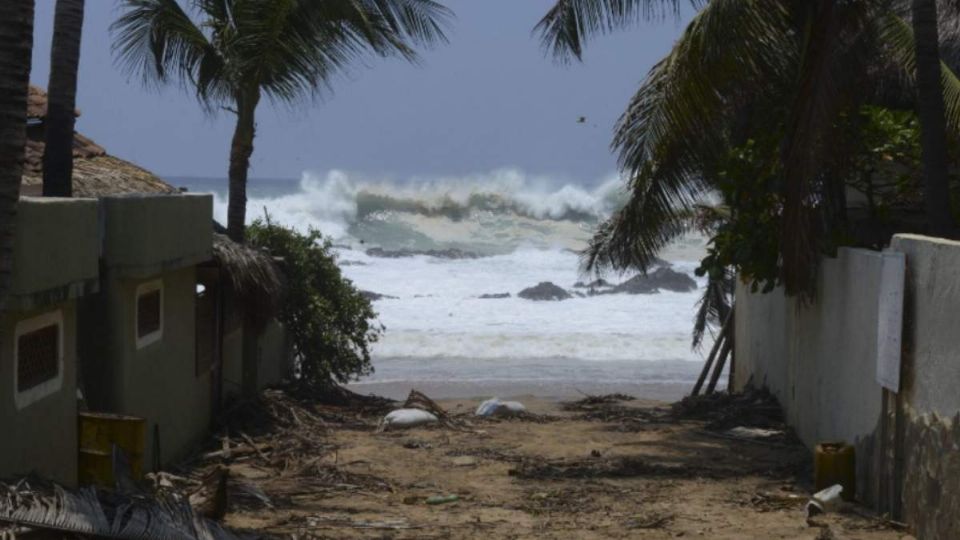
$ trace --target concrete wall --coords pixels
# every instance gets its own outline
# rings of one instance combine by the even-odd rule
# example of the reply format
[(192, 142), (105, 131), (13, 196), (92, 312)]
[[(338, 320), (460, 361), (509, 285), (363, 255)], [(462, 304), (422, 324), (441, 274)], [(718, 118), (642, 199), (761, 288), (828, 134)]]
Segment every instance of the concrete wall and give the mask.
[(76, 298), (96, 291), (98, 283), (98, 235), (97, 202), (93, 199), (23, 198), (19, 202), (14, 244), (14, 264), (11, 287), (10, 307), (27, 310)]
[[(271, 320), (258, 338), (258, 352), (257, 387), (261, 389), (275, 385), (291, 377), (293, 368), (292, 345), (289, 335), (283, 325), (278, 320)], [(243, 384), (243, 329), (241, 325), (229, 327), (223, 338), (222, 349), (224, 401), (228, 401), (241, 396)]]
[(735, 388), (741, 388), (749, 382), (767, 386), (782, 401), (788, 420), (807, 445), (836, 438), (857, 444), (858, 498), (909, 523), (919, 539), (960, 539), (960, 402), (960, 335), (956, 323), (960, 304), (960, 243), (911, 235), (896, 235), (890, 249), (906, 255), (900, 394), (884, 393), (876, 382), (880, 255), (862, 250), (841, 250), (837, 259), (824, 261), (820, 273), (816, 300), (807, 306), (776, 291), (768, 295), (751, 294), (741, 283), (737, 290)]
[[(8, 313), (0, 318), (0, 433), (0, 477), (20, 476), (35, 472), (42, 476), (69, 486), (76, 484), (78, 455), (76, 380), (76, 314), (74, 301), (29, 311)], [(58, 310), (62, 316), (63, 357), (61, 366), (62, 374), (59, 389), (24, 406), (18, 406), (15, 397), (17, 391), (14, 373), (14, 333), (17, 322), (45, 313)]]
[(263, 388), (276, 385), (285, 379), (290, 377), (292, 370), (292, 344), (285, 327), (278, 321), (274, 319), (269, 322), (259, 337), (259, 347), (258, 387)]
[(890, 247), (907, 255), (907, 270), (904, 315), (904, 353), (899, 401), (900, 423), (892, 426), (901, 440), (900, 455), (904, 461), (902, 494), (903, 519), (915, 526), (918, 538), (931, 539), (960, 539), (960, 410), (960, 335), (957, 316), (960, 311), (960, 242), (910, 235), (896, 235)]
[[(99, 315), (91, 315), (84, 337), (88, 346), (83, 348), (85, 364), (91, 365), (92, 372), (85, 374), (86, 392), (92, 409), (141, 417), (147, 420), (147, 440), (145, 470), (151, 470), (155, 458), (167, 463), (182, 457), (205, 437), (210, 423), (213, 400), (211, 373), (205, 372), (198, 376), (195, 371), (195, 267), (189, 267), (142, 279), (123, 278), (108, 270), (105, 275), (102, 296), (87, 306), (88, 313), (99, 311)], [(136, 292), (140, 284), (162, 281), (163, 294), (162, 308), (163, 330), (159, 340), (138, 348), (135, 322)], [(156, 455), (155, 430), (159, 430), (160, 456)], [(94, 327), (102, 325), (110, 331), (97, 333)]]
[[(137, 416), (147, 419), (145, 470), (151, 470), (155, 461), (169, 463), (182, 457), (207, 435), (213, 407), (213, 384), (211, 371), (196, 375), (195, 307), (197, 276), (196, 263), (210, 259), (212, 247), (212, 199), (208, 196), (154, 196), (110, 197), (101, 200), (102, 270), (101, 293), (82, 304), (81, 350), (84, 363), (84, 389), (93, 410)], [(162, 286), (162, 331), (158, 340), (148, 343), (138, 342), (136, 331), (137, 289), (142, 285), (157, 282)]]
[(141, 195), (106, 197), (100, 201), (103, 264), (126, 276), (143, 277), (209, 260), (212, 252), (212, 196), (204, 194), (182, 194), (178, 195)]
[(741, 388), (752, 378), (755, 385), (768, 387), (780, 400), (789, 421), (805, 444), (812, 446), (822, 441), (843, 440), (852, 443), (874, 431), (881, 413), (881, 387), (875, 382), (880, 254), (866, 250), (840, 249), (837, 258), (823, 261), (820, 271), (816, 300), (806, 305), (793, 298), (787, 299), (779, 289), (767, 295), (751, 294), (742, 283), (737, 290), (735, 387)]
[[(33, 198), (20, 198), (14, 241), (11, 293), (5, 312), (0, 315), (0, 449), (0, 476), (20, 475), (34, 472), (67, 485), (76, 484), (78, 459), (76, 379), (77, 367), (77, 322), (76, 299), (96, 291), (99, 287), (97, 204), (95, 200), (81, 199)], [(58, 321), (61, 327), (58, 375), (50, 382), (25, 392), (17, 392), (15, 348), (17, 325), (39, 316), (49, 317), (42, 325)]]

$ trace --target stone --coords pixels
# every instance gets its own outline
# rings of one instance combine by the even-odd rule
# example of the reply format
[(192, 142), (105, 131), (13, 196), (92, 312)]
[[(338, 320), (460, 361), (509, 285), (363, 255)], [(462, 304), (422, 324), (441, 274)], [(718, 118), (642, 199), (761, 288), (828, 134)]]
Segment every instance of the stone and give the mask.
[(537, 285), (523, 290), (518, 293), (519, 297), (526, 299), (538, 301), (557, 301), (569, 299), (572, 296), (566, 291), (560, 287), (550, 282), (542, 282)]

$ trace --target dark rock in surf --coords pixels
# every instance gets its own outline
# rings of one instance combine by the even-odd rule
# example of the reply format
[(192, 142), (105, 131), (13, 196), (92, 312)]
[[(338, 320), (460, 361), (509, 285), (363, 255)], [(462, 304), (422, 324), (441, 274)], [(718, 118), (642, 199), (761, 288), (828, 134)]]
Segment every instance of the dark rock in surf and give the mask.
[(614, 285), (610, 283), (603, 279), (598, 279), (590, 283), (586, 283), (579, 281), (573, 285), (576, 288), (587, 288), (591, 289), (613, 287)]
[(493, 294), (483, 294), (478, 297), (480, 299), (501, 299), (510, 298), (513, 296), (509, 293), (497, 293)]
[(614, 294), (620, 293), (631, 294), (653, 294), (663, 290), (678, 292), (690, 292), (697, 289), (697, 282), (686, 274), (667, 267), (662, 267), (646, 275), (640, 274), (624, 282), (605, 293)]
[(397, 250), (388, 250), (381, 248), (371, 248), (366, 251), (367, 256), (382, 258), (404, 258), (417, 256), (421, 255), (445, 259), (475, 259), (480, 258), (479, 254), (462, 250), (458, 248), (451, 248), (439, 250), (416, 250), (404, 248)]
[(366, 266), (369, 264), (367, 263), (362, 261), (344, 260), (342, 261), (338, 261), (338, 265), (341, 266)]
[(550, 282), (541, 282), (536, 286), (525, 289), (519, 292), (518, 296), (525, 299), (540, 301), (557, 301), (571, 298), (570, 294), (560, 287)]
[(363, 297), (371, 301), (376, 301), (384, 299), (398, 299), (397, 297), (393, 296), (376, 293), (371, 291), (361, 290), (360, 293)]

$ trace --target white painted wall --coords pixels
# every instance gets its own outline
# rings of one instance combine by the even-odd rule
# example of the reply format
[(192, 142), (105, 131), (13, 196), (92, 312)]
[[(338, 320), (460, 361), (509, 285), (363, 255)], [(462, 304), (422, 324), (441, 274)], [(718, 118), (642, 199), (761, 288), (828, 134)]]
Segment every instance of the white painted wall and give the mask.
[(768, 294), (752, 293), (742, 284), (738, 285), (736, 317), (736, 361), (735, 388), (743, 388), (751, 379), (756, 386), (767, 386), (778, 398), (784, 407), (787, 418), (805, 444), (811, 447), (819, 442), (841, 440), (852, 443), (874, 431), (881, 413), (881, 388), (875, 380), (881, 254), (859, 249), (841, 249), (836, 258), (822, 261), (816, 297), (806, 304), (796, 298), (786, 298), (780, 288)]

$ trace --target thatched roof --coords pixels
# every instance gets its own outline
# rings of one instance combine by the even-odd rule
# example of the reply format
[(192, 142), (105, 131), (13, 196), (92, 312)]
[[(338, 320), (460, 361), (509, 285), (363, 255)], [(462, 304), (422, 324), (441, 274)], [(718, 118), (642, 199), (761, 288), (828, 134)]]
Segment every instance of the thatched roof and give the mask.
[(281, 274), (274, 260), (266, 253), (255, 248), (236, 243), (223, 234), (214, 232), (213, 237), (213, 256), (226, 275), (230, 289), (243, 307), (245, 316), (256, 326), (262, 326), (277, 312), (284, 287)]
[[(76, 133), (73, 152), (74, 158), (73, 185), (74, 197), (98, 197), (108, 195), (132, 193), (176, 193), (178, 190), (150, 172), (134, 164), (108, 154), (105, 149), (80, 133)], [(39, 124), (28, 126), (22, 186), (22, 193), (28, 195), (39, 194), (42, 187), (42, 162), (45, 145), (43, 123), (46, 115), (47, 103), (46, 93), (41, 89), (31, 85), (28, 100), (28, 119), (39, 120)]]

